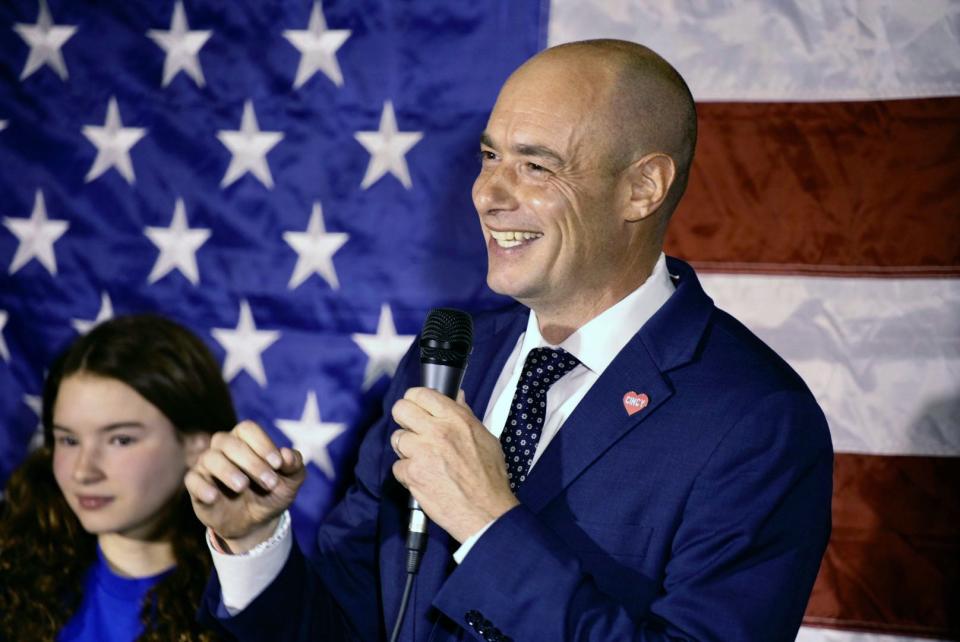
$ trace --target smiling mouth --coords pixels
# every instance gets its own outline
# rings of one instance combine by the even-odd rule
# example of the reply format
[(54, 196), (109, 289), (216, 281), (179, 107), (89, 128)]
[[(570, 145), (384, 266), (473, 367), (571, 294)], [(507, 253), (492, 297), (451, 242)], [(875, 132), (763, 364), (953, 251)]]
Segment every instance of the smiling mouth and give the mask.
[(513, 248), (537, 239), (543, 236), (543, 233), (523, 231), (498, 231), (490, 230), (491, 236), (500, 248)]
[(85, 510), (98, 510), (113, 501), (113, 497), (91, 496), (77, 496), (78, 503), (81, 508)]

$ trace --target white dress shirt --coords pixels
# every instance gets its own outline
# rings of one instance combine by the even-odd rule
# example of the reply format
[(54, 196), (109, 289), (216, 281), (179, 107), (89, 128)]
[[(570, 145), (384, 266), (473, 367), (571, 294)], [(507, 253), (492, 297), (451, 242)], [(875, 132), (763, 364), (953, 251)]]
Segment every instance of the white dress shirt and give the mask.
[[(525, 332), (520, 336), (495, 385), (482, 422), (492, 435), (499, 438), (507, 419), (511, 402), (528, 353), (536, 347), (562, 348), (581, 362), (549, 388), (547, 395), (547, 414), (532, 462), (533, 467), (566, 420), (609, 364), (646, 322), (668, 300), (675, 288), (667, 271), (665, 256), (661, 253), (650, 276), (640, 287), (581, 327), (558, 345), (551, 345), (541, 335), (536, 314), (531, 310)], [(221, 585), (223, 605), (231, 615), (243, 609), (265, 589), (280, 572), (289, 554), (292, 535), (289, 518), (284, 518), (267, 544), (239, 557), (218, 551), (209, 532), (208, 542)], [(464, 541), (453, 556), (459, 564), (491, 523)]]

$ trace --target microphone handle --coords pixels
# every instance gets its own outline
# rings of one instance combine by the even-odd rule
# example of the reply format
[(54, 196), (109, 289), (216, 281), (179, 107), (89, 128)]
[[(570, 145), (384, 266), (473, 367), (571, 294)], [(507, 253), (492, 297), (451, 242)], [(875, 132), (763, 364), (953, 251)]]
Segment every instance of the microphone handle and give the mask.
[[(440, 364), (428, 363), (421, 363), (421, 386), (435, 390), (452, 399), (456, 399), (464, 375), (465, 369)], [(416, 500), (410, 495), (408, 502), (410, 513), (406, 546), (408, 553), (408, 573), (416, 573), (419, 565), (420, 556), (425, 547), (427, 534), (428, 519)]]
[(421, 362), (421, 385), (439, 392), (449, 398), (456, 400), (465, 371), (465, 369), (439, 364)]

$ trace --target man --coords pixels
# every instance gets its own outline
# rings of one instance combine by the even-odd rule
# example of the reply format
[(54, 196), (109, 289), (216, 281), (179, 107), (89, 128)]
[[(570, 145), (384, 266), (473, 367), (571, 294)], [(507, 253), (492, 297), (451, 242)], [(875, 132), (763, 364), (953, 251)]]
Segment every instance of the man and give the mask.
[(711, 304), (688, 265), (661, 255), (666, 225), (685, 187), (695, 143), (696, 119), (690, 92), (676, 71), (646, 47), (620, 41), (590, 41), (551, 48), (525, 63), (503, 86), (481, 141), (482, 167), (472, 192), (487, 243), (490, 287), (521, 302), (513, 311), (476, 318), (474, 349), (458, 402), (420, 387), (415, 347), (402, 362), (384, 403), (389, 415), (372, 428), (362, 446), (353, 487), (323, 525), (309, 564), (292, 542), (285, 513), (305, 475), (299, 454), (274, 445), (260, 428), (246, 422), (218, 441), (186, 479), (198, 516), (212, 529), (219, 582), (211, 582), (206, 607), (239, 637), (254, 639), (385, 639), (397, 616), (404, 579), (407, 488), (432, 521), (426, 552), (400, 633), (403, 640), (793, 640), (829, 535), (832, 452), (824, 416), (798, 375), (746, 329)]

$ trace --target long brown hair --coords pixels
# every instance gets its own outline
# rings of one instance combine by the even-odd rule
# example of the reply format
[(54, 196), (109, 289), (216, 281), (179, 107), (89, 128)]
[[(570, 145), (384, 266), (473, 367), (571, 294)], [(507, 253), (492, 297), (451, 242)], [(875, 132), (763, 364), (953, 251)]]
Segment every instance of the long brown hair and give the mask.
[[(6, 500), (0, 522), (0, 640), (53, 640), (81, 605), (84, 576), (96, 559), (96, 536), (86, 532), (64, 499), (52, 472), (53, 440), (53, 410), (62, 380), (78, 371), (123, 381), (163, 413), (177, 429), (179, 435), (231, 429), (237, 421), (229, 391), (220, 374), (218, 364), (202, 341), (182, 326), (156, 315), (135, 315), (108, 320), (74, 342), (52, 365), (44, 387), (42, 416), (45, 444), (30, 455), (11, 477), (6, 488)], [(218, 639), (196, 621), (196, 613), (211, 565), (204, 541), (204, 528), (195, 517), (185, 489), (172, 503), (161, 534), (170, 540), (176, 562), (174, 570), (163, 577), (147, 594), (139, 612), (143, 628), (140, 641), (202, 641)]]

